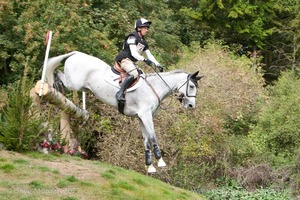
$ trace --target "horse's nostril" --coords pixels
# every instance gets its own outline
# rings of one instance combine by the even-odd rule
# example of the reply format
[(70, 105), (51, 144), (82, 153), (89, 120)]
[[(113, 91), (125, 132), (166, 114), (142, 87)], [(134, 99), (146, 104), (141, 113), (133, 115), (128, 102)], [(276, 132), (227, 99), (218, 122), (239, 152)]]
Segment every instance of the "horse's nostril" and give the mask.
[(188, 105), (189, 108), (193, 108), (193, 105), (191, 104)]

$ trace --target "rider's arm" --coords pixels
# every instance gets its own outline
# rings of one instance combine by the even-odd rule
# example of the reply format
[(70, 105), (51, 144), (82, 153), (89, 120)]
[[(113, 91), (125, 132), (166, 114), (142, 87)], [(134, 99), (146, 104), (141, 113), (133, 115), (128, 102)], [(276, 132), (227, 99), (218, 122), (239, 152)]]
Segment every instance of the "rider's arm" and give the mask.
[[(127, 42), (128, 42), (131, 53), (132, 56), (139, 61), (144, 61), (145, 59), (138, 51), (137, 47), (135, 43), (136, 38), (134, 36), (130, 36), (132, 37), (129, 37)], [(160, 65), (153, 55), (152, 54), (148, 48), (146, 51), (145, 49), (145, 53), (147, 57), (150, 61), (155, 62), (153, 63), (157, 66)]]
[(134, 44), (130, 44), (129, 46), (131, 53), (132, 56), (136, 59), (140, 61), (143, 61), (145, 58), (141, 55), (138, 53), (137, 46)]
[(141, 55), (140, 54), (138, 51), (136, 44), (136, 37), (132, 36), (130, 36), (127, 41), (128, 45), (129, 43), (129, 48), (132, 56), (139, 61), (143, 61), (145, 58)]
[(152, 63), (153, 61), (156, 66), (160, 65), (153, 55), (152, 54), (148, 48), (145, 52), (146, 55), (148, 59), (152, 61)]

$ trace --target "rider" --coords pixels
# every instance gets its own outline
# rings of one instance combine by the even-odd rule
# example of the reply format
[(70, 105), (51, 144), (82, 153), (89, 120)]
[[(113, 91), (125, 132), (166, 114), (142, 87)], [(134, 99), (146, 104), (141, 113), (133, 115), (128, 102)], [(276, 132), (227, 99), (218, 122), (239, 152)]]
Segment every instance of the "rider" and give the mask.
[[(135, 21), (135, 31), (126, 36), (123, 46), (122, 51), (116, 56), (115, 61), (120, 63), (121, 68), (125, 70), (128, 74), (128, 75), (123, 82), (120, 89), (116, 94), (117, 100), (125, 102), (124, 92), (128, 86), (132, 83), (134, 79), (138, 77), (138, 73), (137, 69), (138, 67), (136, 64), (137, 61), (142, 61), (151, 66), (152, 66), (153, 62), (157, 68), (162, 72), (163, 68), (151, 53), (149, 49), (148, 44), (144, 37), (151, 25), (151, 21), (149, 21), (144, 18), (141, 18)], [(144, 51), (147, 57), (146, 59), (141, 55)]]

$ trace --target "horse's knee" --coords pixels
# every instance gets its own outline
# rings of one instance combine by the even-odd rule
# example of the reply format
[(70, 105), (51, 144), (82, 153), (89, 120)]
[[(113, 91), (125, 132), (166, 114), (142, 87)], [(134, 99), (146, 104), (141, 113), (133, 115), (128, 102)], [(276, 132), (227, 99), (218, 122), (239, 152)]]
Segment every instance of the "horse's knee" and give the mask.
[(150, 150), (146, 150), (145, 153), (145, 162), (147, 166), (151, 165), (152, 163), (151, 155), (151, 151)]
[(160, 147), (156, 144), (153, 145), (154, 149), (154, 154), (156, 159), (160, 159), (162, 157), (160, 148), (158, 148)]

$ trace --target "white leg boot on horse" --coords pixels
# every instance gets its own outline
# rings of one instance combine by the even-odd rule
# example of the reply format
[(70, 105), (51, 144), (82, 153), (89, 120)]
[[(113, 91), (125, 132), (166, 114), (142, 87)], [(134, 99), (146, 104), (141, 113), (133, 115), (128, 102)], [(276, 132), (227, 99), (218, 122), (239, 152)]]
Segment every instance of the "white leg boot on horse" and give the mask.
[(145, 161), (147, 169), (147, 173), (156, 173), (156, 169), (153, 165), (152, 163), (151, 152), (150, 150), (146, 150), (145, 153)]
[(152, 114), (150, 113), (151, 114), (147, 113), (149, 114), (139, 115), (140, 119), (140, 124), (141, 126), (144, 139), (145, 151), (145, 157), (146, 165), (148, 169), (147, 170), (148, 173), (154, 173), (157, 171), (156, 170), (152, 163), (151, 152), (151, 142), (153, 147), (153, 152), (156, 159), (159, 160), (158, 165), (158, 167), (166, 167), (166, 163), (163, 160), (161, 155), (161, 151), (157, 143), (156, 134), (155, 135), (153, 124), (151, 120), (144, 120), (147, 119), (152, 119)]
[(155, 158), (158, 160), (158, 167), (162, 167), (160, 168), (166, 167), (166, 164), (162, 158), (161, 153), (161, 151), (158, 145), (156, 144), (153, 145)]

